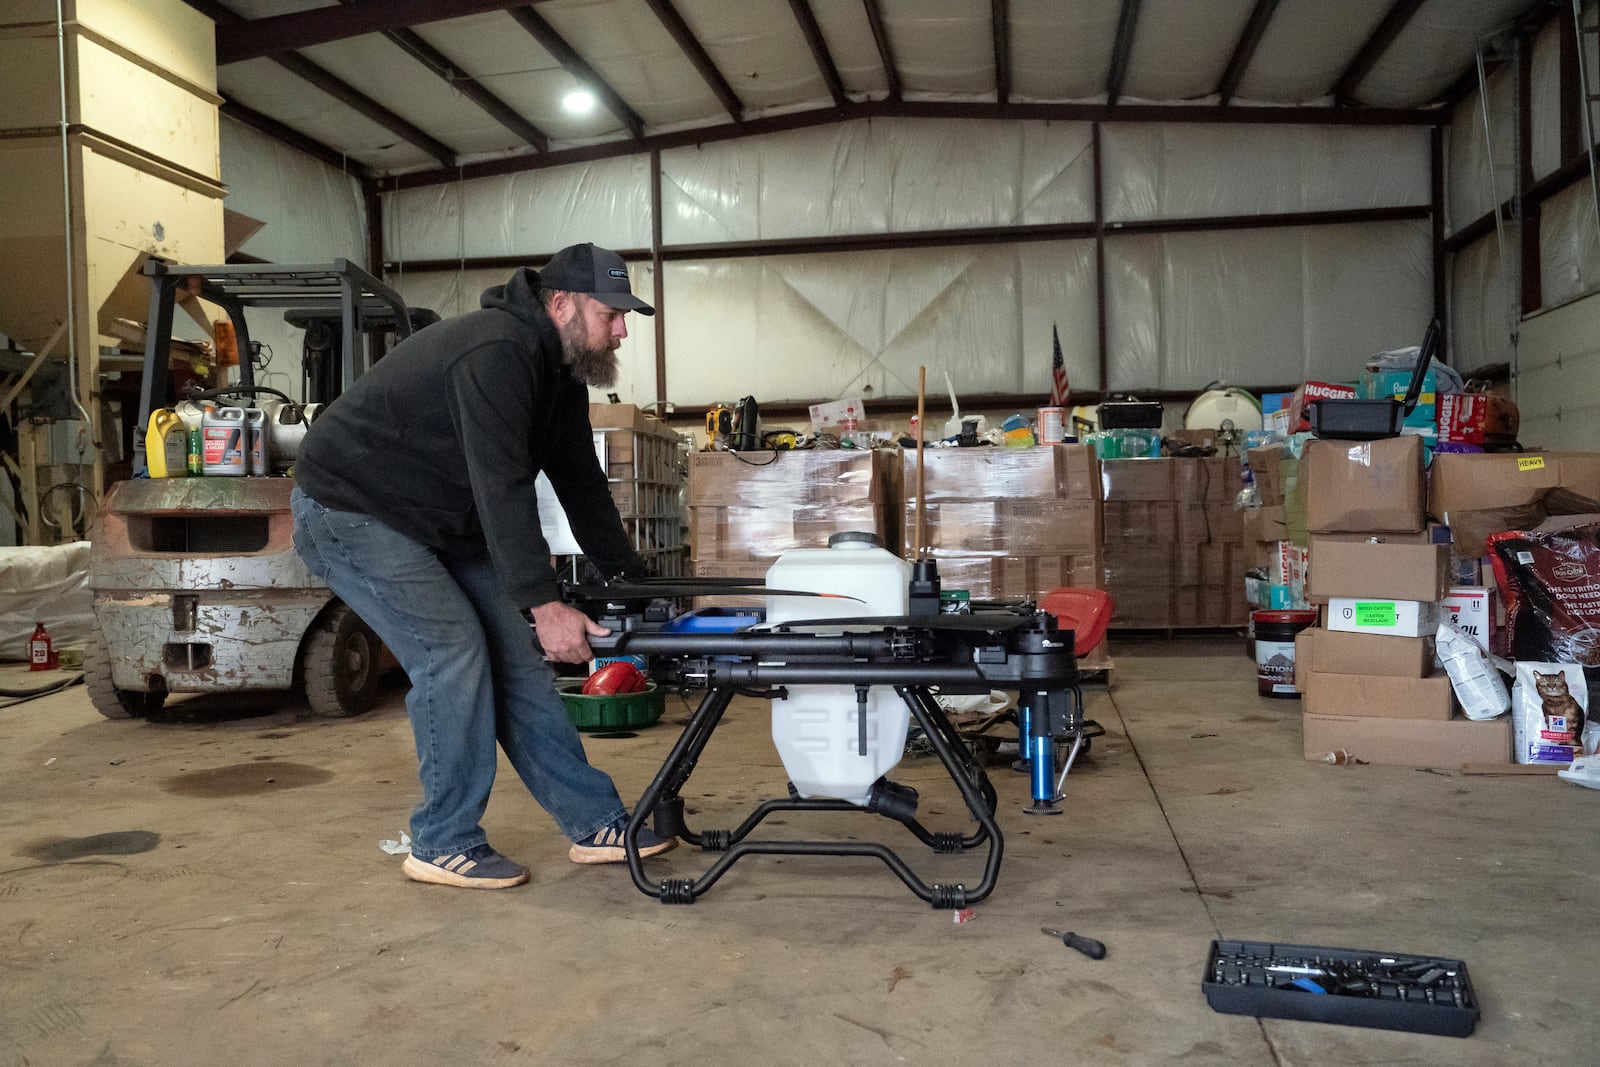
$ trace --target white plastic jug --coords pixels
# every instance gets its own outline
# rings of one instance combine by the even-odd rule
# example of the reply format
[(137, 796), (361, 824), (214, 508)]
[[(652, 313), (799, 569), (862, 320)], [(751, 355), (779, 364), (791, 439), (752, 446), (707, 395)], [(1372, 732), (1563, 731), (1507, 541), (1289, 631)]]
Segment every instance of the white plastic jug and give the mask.
[[(873, 783), (893, 768), (903, 756), (910, 716), (908, 707), (890, 686), (874, 686), (866, 691), (866, 755), (860, 754), (858, 704), (854, 685), (799, 685), (788, 687), (788, 698), (772, 701), (773, 740), (792, 783), (801, 797), (834, 797), (864, 806)], [(836, 533), (827, 549), (796, 549), (783, 554), (765, 575), (768, 588), (839, 594), (856, 598), (768, 596), (766, 621), (773, 623), (907, 614), (911, 565), (877, 545), (872, 534)]]

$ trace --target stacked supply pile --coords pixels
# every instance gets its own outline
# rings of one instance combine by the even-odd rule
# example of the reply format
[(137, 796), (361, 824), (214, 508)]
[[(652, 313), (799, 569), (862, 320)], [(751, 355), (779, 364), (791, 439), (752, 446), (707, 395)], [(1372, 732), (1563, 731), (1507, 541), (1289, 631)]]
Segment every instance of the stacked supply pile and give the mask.
[(1307, 607), (1304, 591), (1307, 552), (1303, 494), (1298, 491), (1299, 458), (1282, 443), (1248, 449), (1246, 460), (1259, 504), (1241, 511), (1246, 573), (1260, 575), (1256, 580), (1246, 579), (1247, 608), (1283, 610)]
[[(1100, 466), (1090, 446), (1059, 444), (1024, 448), (948, 448), (923, 450), (923, 503), (922, 556), (936, 561), (944, 590), (966, 590), (974, 600), (1032, 598), (1059, 587), (1099, 587), (1102, 567), (1101, 540), (1102, 516)], [(902, 555), (911, 559), (916, 539), (918, 460), (915, 451), (903, 452), (901, 538)]]
[(891, 551), (897, 543), (898, 459), (893, 452), (866, 450), (799, 450), (767, 452), (702, 452), (689, 455), (688, 497), (692, 573), (701, 577), (763, 578), (768, 568), (785, 552), (797, 548), (826, 548), (832, 534), (853, 531), (871, 532)]
[(1305, 445), (1301, 466), (1309, 541), (1307, 596), (1323, 606), (1323, 628), (1303, 631), (1296, 644), (1296, 682), (1304, 697), (1303, 748), (1307, 759), (1324, 759), (1340, 751), (1367, 762), (1445, 766), (1509, 761), (1510, 733), (1507, 720), (1472, 721), (1457, 715), (1450, 680), (1435, 663), (1433, 638), (1441, 619), (1441, 605), (1451, 588), (1450, 553), (1438, 526), (1429, 527), (1424, 510), (1424, 444), (1418, 435), (1367, 442), (1316, 440)]
[(631, 404), (590, 404), (589, 415), (599, 457), (625, 529), (654, 576), (675, 577), (683, 573), (683, 517), (680, 503), (684, 479), (681, 466), (680, 437), (663, 422), (648, 416)]
[(1216, 457), (1103, 461), (1105, 586), (1115, 603), (1113, 626), (1131, 628), (1229, 627), (1244, 625), (1247, 615), (1244, 574), (1248, 564), (1242, 512), (1234, 506), (1241, 487), (1241, 461)]
[(1600, 692), (1600, 453), (1556, 453), (1446, 454), (1436, 455), (1429, 486), (1429, 512), (1451, 529), (1452, 573), (1466, 587), (1451, 590), (1465, 629), (1483, 647), (1515, 661), (1510, 716), (1515, 758), (1519, 763), (1561, 766), (1600, 747), (1594, 712)]

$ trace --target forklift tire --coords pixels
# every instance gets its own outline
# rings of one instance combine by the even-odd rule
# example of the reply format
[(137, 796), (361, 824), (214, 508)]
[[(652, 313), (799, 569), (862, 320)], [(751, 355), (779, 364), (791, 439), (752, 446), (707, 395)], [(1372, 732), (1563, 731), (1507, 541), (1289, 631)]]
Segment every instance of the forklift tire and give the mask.
[(335, 600), (317, 619), (308, 631), (301, 650), (301, 674), (305, 696), (314, 715), (327, 718), (353, 717), (369, 710), (375, 700), (381, 678), (382, 643), (374, 632), (346, 605)]
[(130, 719), (143, 718), (158, 712), (164, 703), (166, 694), (164, 690), (144, 692), (118, 689), (112, 681), (111, 658), (103, 636), (97, 626), (90, 630), (84, 652), (84, 677), (85, 687), (94, 708), (108, 719)]

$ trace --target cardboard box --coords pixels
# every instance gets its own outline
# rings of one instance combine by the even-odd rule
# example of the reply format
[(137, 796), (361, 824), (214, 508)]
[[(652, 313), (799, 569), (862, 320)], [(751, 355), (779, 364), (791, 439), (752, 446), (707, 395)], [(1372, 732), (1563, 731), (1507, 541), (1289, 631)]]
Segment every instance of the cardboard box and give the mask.
[[(764, 453), (761, 463), (753, 463), (740, 454), (728, 452), (698, 452), (689, 454), (687, 501), (688, 505), (727, 506), (811, 506), (881, 502), (892, 498), (889, 466), (894, 453), (862, 450), (801, 450)], [(1002, 449), (984, 449), (993, 452), (1011, 451)]]
[(1304, 758), (1321, 762), (1330, 752), (1347, 751), (1355, 758), (1370, 763), (1402, 766), (1455, 768), (1470, 764), (1510, 764), (1511, 732), (1510, 715), (1486, 721), (1473, 721), (1460, 716), (1444, 721), (1421, 719), (1395, 719), (1366, 716), (1306, 714), (1302, 716)]
[(1322, 602), (1334, 597), (1351, 598), (1373, 597), (1409, 601), (1438, 601), (1449, 586), (1448, 578), (1450, 554), (1448, 546), (1334, 541), (1313, 535), (1311, 539), (1306, 596), (1313, 602)]
[(1411, 638), (1336, 631), (1314, 627), (1301, 631), (1296, 640), (1296, 670), (1337, 675), (1368, 675), (1393, 678), (1426, 678), (1433, 672), (1435, 665), (1435, 639), (1432, 635)]
[(1101, 462), (1101, 480), (1104, 500), (1111, 502), (1154, 501), (1175, 501), (1180, 499), (1176, 486), (1177, 461), (1156, 459), (1109, 459)]
[(1416, 678), (1329, 673), (1318, 670), (1302, 672), (1297, 659), (1296, 678), (1303, 695), (1302, 709), (1305, 713), (1316, 715), (1374, 717), (1402, 719), (1450, 720), (1454, 711), (1453, 694), (1449, 678), (1442, 670), (1433, 676)]
[(1241, 533), (1243, 541), (1261, 543), (1285, 540), (1289, 538), (1285, 517), (1285, 507), (1281, 504), (1245, 509), (1241, 512)]
[[(923, 491), (927, 501), (1035, 498), (1079, 500), (1101, 500), (1100, 465), (1091, 446), (1062, 444), (1027, 448), (957, 448), (923, 449)], [(901, 454), (900, 462), (905, 503), (915, 503), (917, 480), (917, 453), (912, 449)]]
[(1249, 449), (1246, 454), (1247, 462), (1251, 469), (1261, 502), (1264, 506), (1281, 505), (1284, 501), (1285, 489), (1282, 477), (1282, 465), (1289, 452), (1283, 444), (1273, 444)]
[(1488, 651), (1499, 654), (1500, 644), (1496, 624), (1495, 588), (1479, 586), (1460, 586), (1449, 588), (1441, 601), (1441, 611), (1445, 620), (1471, 636), (1478, 645)]
[[(928, 504), (924, 511), (923, 547), (935, 556), (1016, 555), (1088, 555), (1098, 551), (1103, 540), (1099, 502), (1092, 500), (1025, 500), (1001, 499), (981, 501), (949, 500)], [(903, 519), (902, 539), (908, 556), (914, 536), (915, 513), (909, 509)]]
[(1301, 432), (1310, 430), (1309, 417), (1307, 411), (1310, 402), (1321, 399), (1352, 399), (1356, 397), (1356, 388), (1354, 384), (1308, 381), (1297, 388), (1291, 396), (1288, 419), (1290, 432)]
[(1309, 532), (1417, 532), (1425, 528), (1424, 483), (1424, 444), (1420, 437), (1410, 435), (1369, 442), (1314, 440), (1306, 445), (1301, 459), (1300, 474), (1304, 490), (1306, 525)]
[[(1600, 499), (1600, 452), (1551, 452), (1547, 453), (1523, 453), (1437, 454), (1429, 474), (1428, 511), (1435, 519), (1448, 524), (1450, 512), (1516, 507), (1537, 502), (1552, 489), (1565, 488), (1587, 497)], [(1482, 556), (1481, 545), (1457, 553), (1466, 557)]]
[(1435, 633), (1440, 619), (1439, 603), (1381, 599), (1360, 599), (1336, 597), (1330, 598), (1325, 614), (1327, 628), (1331, 630), (1386, 636), (1417, 637)]

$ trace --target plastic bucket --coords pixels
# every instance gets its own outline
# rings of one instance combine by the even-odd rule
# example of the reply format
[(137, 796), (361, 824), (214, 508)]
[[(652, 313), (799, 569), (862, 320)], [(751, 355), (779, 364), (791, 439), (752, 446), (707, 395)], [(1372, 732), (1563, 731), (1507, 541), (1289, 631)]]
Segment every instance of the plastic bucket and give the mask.
[(1318, 621), (1318, 611), (1303, 610), (1261, 610), (1253, 612), (1255, 660), (1257, 667), (1258, 691), (1261, 696), (1280, 698), (1299, 698), (1295, 685), (1295, 636)]

